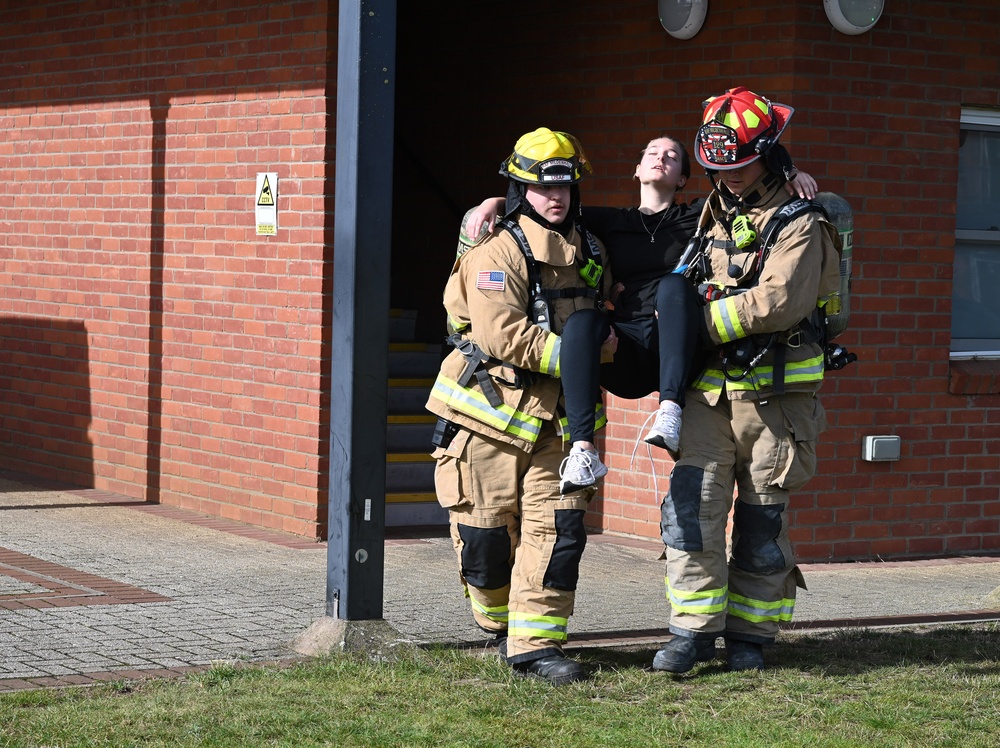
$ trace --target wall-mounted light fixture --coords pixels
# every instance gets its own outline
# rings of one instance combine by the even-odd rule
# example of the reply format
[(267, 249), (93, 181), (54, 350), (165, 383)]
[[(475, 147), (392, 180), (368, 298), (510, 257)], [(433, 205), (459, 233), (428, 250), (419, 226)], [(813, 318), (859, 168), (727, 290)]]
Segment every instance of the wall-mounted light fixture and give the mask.
[(689, 39), (696, 35), (702, 28), (707, 14), (708, 0), (658, 0), (658, 7), (659, 19), (662, 26), (671, 36), (680, 39)]
[(824, 0), (824, 8), (827, 16), (835, 29), (847, 35), (858, 35), (866, 32), (873, 28), (878, 21), (884, 9), (884, 0)]

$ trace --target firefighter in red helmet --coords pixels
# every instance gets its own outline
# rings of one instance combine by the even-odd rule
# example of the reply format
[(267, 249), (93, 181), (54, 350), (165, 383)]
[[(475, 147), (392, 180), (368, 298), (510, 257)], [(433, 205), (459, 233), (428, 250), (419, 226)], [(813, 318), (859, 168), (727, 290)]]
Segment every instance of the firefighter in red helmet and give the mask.
[[(839, 288), (839, 239), (835, 228), (808, 201), (789, 199), (782, 187), (794, 174), (790, 158), (779, 140), (792, 117), (793, 109), (738, 86), (706, 101), (696, 140), (696, 159), (709, 173), (714, 189), (701, 214), (699, 253), (688, 269), (703, 303), (702, 335), (713, 350), (705, 367), (689, 389), (680, 436), (680, 457), (673, 468), (669, 491), (661, 506), (661, 533), (667, 549), (666, 580), (672, 638), (655, 654), (653, 669), (680, 674), (715, 656), (715, 639), (723, 636), (730, 669), (752, 670), (764, 668), (763, 646), (773, 643), (780, 624), (792, 619), (797, 587), (804, 585), (789, 542), (788, 511), (791, 492), (801, 488), (816, 472), (816, 439), (827, 423), (817, 394), (824, 377), (824, 350), (817, 309), (823, 298)], [(727, 551), (727, 523), (736, 493), (731, 551)]]

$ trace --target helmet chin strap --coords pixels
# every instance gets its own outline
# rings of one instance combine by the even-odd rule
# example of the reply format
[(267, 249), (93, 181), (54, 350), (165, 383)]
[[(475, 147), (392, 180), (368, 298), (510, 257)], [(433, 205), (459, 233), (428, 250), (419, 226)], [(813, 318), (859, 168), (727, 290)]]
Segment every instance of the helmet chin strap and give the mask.
[(555, 231), (564, 237), (568, 236), (576, 220), (581, 215), (581, 205), (579, 185), (575, 184), (571, 185), (571, 199), (567, 216), (562, 222), (555, 224), (548, 221), (537, 212), (526, 198), (525, 194), (527, 186), (525, 183), (514, 180), (509, 180), (507, 195), (505, 199), (505, 210), (503, 218), (510, 218), (516, 213), (522, 214), (547, 229)]
[(526, 200), (521, 209), (521, 213), (540, 225), (544, 228), (554, 231), (566, 238), (574, 224), (572, 217), (568, 215), (562, 222), (555, 224), (548, 221), (535, 210)]
[(769, 170), (764, 173), (756, 187), (751, 191), (739, 196), (734, 195), (725, 185), (716, 180), (717, 170), (706, 170), (715, 191), (724, 202), (728, 210), (736, 209), (741, 210), (745, 207), (756, 207), (775, 187), (783, 185), (786, 180), (782, 177)]

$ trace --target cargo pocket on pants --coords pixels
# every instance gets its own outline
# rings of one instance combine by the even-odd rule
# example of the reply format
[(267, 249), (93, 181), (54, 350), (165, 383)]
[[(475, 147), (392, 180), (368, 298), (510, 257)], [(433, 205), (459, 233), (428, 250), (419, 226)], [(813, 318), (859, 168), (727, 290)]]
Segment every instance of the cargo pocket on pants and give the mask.
[(460, 428), (447, 448), (438, 447), (430, 454), (436, 461), (434, 477), (435, 485), (435, 491), (438, 502), (444, 509), (473, 504), (467, 494), (469, 486), (467, 480), (464, 476), (464, 458), (466, 449), (470, 436), (470, 432)]
[(787, 434), (780, 450), (785, 454), (776, 466), (774, 484), (787, 491), (794, 491), (802, 487), (815, 475), (817, 463), (816, 444), (819, 434), (825, 429), (826, 421), (825, 412), (819, 400), (814, 398), (791, 398), (780, 401)]

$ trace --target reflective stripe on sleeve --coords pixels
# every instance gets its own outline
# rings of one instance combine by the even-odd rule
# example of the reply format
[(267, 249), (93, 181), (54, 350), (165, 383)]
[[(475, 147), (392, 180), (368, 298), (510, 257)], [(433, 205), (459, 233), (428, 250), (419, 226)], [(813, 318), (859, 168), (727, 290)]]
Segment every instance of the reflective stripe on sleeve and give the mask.
[(726, 343), (746, 336), (736, 311), (735, 297), (728, 297), (710, 302), (709, 306), (712, 323), (722, 342)]
[(449, 313), (447, 315), (447, 322), (451, 329), (457, 333), (462, 331), (469, 327), (469, 324), (467, 322), (461, 321), (454, 317)]
[(549, 332), (549, 334), (545, 344), (540, 365), (540, 369), (541, 373), (556, 377), (560, 377), (560, 366), (561, 336)]

